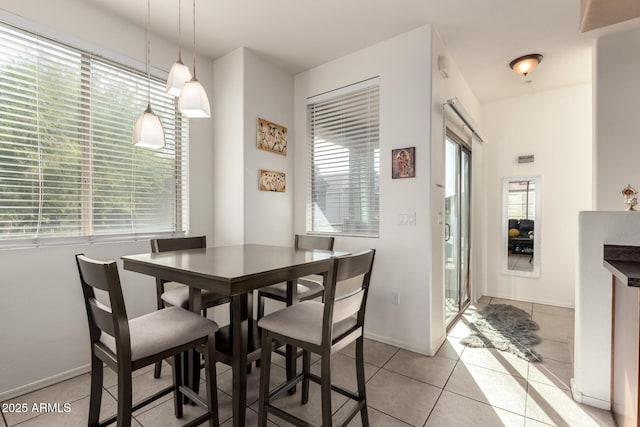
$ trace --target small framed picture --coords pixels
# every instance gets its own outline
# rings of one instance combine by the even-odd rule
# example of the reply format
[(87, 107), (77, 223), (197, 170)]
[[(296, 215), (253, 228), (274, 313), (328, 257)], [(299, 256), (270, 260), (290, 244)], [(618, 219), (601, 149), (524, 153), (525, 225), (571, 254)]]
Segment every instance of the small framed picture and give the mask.
[(393, 149), (392, 152), (392, 179), (405, 178), (411, 178), (415, 177), (415, 147), (407, 147), (409, 148)]
[(286, 188), (286, 178), (285, 173), (266, 170), (260, 169), (259, 190), (262, 191), (285, 192)]
[(283, 126), (273, 123), (261, 118), (257, 118), (257, 148), (287, 156), (286, 155), (287, 149), (287, 128)]

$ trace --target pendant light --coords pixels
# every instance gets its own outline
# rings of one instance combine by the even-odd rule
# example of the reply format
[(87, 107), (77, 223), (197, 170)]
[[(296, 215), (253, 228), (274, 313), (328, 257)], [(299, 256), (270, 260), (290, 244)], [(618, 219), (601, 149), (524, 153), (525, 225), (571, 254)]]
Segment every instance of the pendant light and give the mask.
[(205, 90), (196, 77), (196, 60), (195, 37), (196, 33), (195, 28), (195, 19), (196, 15), (195, 10), (195, 0), (193, 0), (193, 63), (193, 76), (191, 80), (185, 84), (180, 95), (178, 106), (180, 111), (188, 118), (207, 118), (211, 117), (209, 101)]
[(178, 45), (179, 49), (177, 61), (173, 65), (168, 76), (166, 89), (169, 94), (178, 97), (180, 94), (186, 82), (190, 81), (192, 77), (190, 70), (182, 61), (181, 52), (181, 0), (179, 0), (179, 23), (178, 27), (179, 33)]
[(163, 127), (160, 119), (152, 110), (150, 104), (151, 83), (150, 66), (150, 38), (149, 34), (150, 30), (150, 0), (147, 0), (148, 11), (147, 15), (146, 38), (146, 50), (145, 61), (148, 85), (147, 89), (148, 99), (148, 105), (143, 113), (136, 122), (133, 134), (133, 144), (140, 147), (151, 148), (162, 148), (165, 144), (165, 136)]

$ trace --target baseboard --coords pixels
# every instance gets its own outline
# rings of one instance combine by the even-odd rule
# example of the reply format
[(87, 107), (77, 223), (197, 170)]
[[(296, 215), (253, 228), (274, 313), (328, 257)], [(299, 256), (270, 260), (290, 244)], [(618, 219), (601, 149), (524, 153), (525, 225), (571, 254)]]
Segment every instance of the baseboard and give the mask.
[(431, 354), (429, 354), (429, 348), (419, 348), (403, 342), (391, 339), (387, 337), (371, 333), (365, 331), (364, 337), (370, 339), (400, 348), (417, 353), (429, 356), (434, 356)]
[(595, 398), (582, 394), (576, 387), (574, 378), (572, 378), (570, 383), (572, 396), (576, 402), (608, 411), (612, 410), (610, 401)]
[(555, 301), (540, 299), (530, 298), (516, 297), (512, 296), (492, 295), (488, 297), (504, 299), (514, 300), (544, 305), (548, 305), (567, 308), (575, 309), (575, 305), (572, 304), (562, 303)]
[(88, 364), (83, 366), (46, 378), (0, 393), (0, 402), (8, 400), (37, 390), (83, 374), (90, 372), (90, 364)]

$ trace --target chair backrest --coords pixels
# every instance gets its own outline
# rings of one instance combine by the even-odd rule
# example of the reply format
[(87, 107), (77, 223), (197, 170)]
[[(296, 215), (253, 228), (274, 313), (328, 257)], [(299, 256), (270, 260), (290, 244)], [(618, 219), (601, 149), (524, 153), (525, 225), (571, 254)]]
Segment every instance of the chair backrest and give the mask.
[[(323, 341), (332, 339), (332, 325), (351, 316), (356, 315), (358, 328), (363, 326), (367, 299), (372, 268), (375, 255), (375, 248), (356, 254), (337, 257), (332, 258), (331, 264), (325, 284), (325, 302), (323, 324)], [(358, 280), (356, 286), (348, 292), (341, 295), (337, 291), (339, 287), (353, 285), (354, 280)]]
[[(193, 237), (163, 238), (161, 239), (151, 239), (150, 243), (152, 253), (157, 253), (176, 250), (199, 249), (206, 248), (206, 236), (195, 236)], [(156, 278), (156, 292), (157, 308), (162, 309), (164, 304), (161, 297), (165, 290), (164, 284), (168, 281)]]
[[(131, 355), (129, 325), (116, 261), (106, 262), (97, 261), (87, 257), (83, 254), (77, 254), (76, 258), (89, 325), (91, 345), (100, 341), (102, 331), (114, 338), (118, 349), (118, 358), (130, 359)], [(94, 289), (98, 289), (107, 293), (110, 306), (106, 306), (97, 300)]]
[(196, 236), (194, 237), (186, 237), (172, 238), (154, 239), (150, 240), (152, 253), (156, 253), (168, 251), (179, 250), (206, 248), (206, 236)]
[(296, 249), (310, 249), (329, 250), (333, 250), (334, 242), (335, 238), (331, 236), (320, 236), (298, 235), (296, 233), (295, 239), (295, 243), (294, 245)]

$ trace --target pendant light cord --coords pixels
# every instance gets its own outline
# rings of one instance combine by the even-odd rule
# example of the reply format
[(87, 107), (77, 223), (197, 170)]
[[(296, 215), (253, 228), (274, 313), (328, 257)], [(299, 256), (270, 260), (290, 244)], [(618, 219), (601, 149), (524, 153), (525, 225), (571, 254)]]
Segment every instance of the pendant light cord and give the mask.
[(195, 49), (196, 43), (195, 39), (196, 37), (196, 10), (195, 8), (196, 4), (196, 0), (193, 0), (193, 71), (194, 69), (193, 76), (193, 80), (197, 80), (196, 77), (196, 47)]
[(179, 24), (178, 28), (179, 36), (178, 45), (179, 49), (178, 62), (182, 63), (181, 50), (181, 0), (179, 0)]
[(146, 38), (145, 36), (146, 44), (146, 54), (145, 61), (147, 77), (148, 85), (148, 92), (147, 90), (148, 98), (148, 104), (150, 107), (150, 99), (151, 81), (149, 59), (150, 61), (150, 34), (149, 36), (150, 30), (150, 0), (147, 0), (147, 11), (146, 34)]

